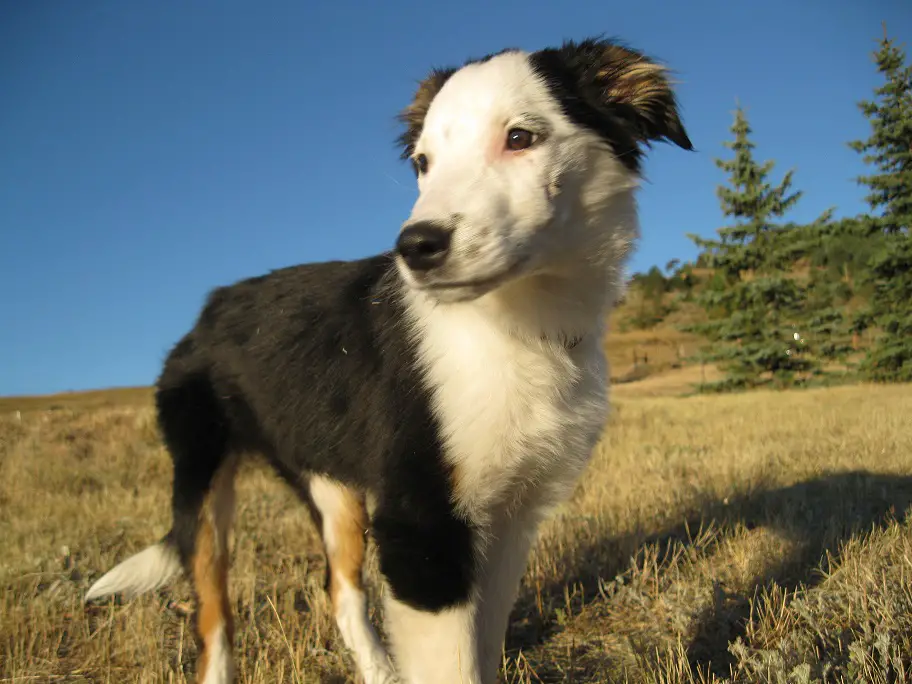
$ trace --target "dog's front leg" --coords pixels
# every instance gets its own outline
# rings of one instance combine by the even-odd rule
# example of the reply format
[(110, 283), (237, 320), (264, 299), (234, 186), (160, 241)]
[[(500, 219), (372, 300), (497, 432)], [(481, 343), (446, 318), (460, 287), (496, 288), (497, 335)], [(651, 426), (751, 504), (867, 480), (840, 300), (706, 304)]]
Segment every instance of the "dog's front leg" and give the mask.
[(478, 571), (478, 608), (476, 616), (476, 630), (479, 652), (479, 665), (484, 684), (495, 683), (502, 658), (504, 640), (510, 617), (527, 564), (531, 548), (535, 541), (540, 523), (544, 516), (544, 509), (527, 504), (510, 511), (502, 511), (494, 517), (486, 547)]
[(481, 678), (477, 656), (476, 623), (476, 608), (474, 599), (436, 612), (412, 607), (394, 598), (387, 589), (384, 599), (386, 629), (399, 676), (403, 684), (484, 684)]
[(384, 584), (384, 621), (390, 647), (398, 674), (404, 684), (484, 684), (479, 671), (477, 635), (477, 567), (478, 531), (444, 507), (420, 511), (404, 510), (397, 504), (406, 497), (389, 497), (391, 502), (380, 506), (372, 523)]

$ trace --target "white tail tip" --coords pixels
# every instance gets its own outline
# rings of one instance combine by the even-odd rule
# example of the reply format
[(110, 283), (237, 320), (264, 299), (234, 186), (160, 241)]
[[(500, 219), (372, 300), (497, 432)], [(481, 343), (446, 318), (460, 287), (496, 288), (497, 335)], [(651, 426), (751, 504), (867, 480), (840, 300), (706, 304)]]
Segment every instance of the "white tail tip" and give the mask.
[(149, 547), (117, 565), (94, 583), (89, 589), (85, 597), (85, 602), (116, 593), (121, 593), (125, 599), (130, 599), (143, 593), (157, 589), (165, 585), (182, 570), (176, 550), (163, 542)]

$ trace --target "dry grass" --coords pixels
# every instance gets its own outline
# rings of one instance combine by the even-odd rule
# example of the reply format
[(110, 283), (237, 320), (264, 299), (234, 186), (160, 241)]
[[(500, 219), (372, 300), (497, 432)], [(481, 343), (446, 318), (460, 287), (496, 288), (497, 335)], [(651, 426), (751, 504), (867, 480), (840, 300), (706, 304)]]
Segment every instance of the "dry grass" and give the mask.
[[(504, 682), (713, 682), (912, 681), (912, 521), (905, 516), (912, 502), (912, 397), (909, 387), (849, 387), (801, 392), (687, 398), (659, 397), (668, 387), (641, 392), (634, 383), (618, 388), (616, 409), (591, 468), (572, 501), (546, 526), (527, 573), (508, 637)], [(156, 539), (168, 528), (169, 461), (158, 440), (149, 406), (24, 411), (20, 419), (0, 414), (0, 587), (0, 681), (190, 682), (195, 648), (190, 634), (187, 583), (124, 605), (81, 606), (81, 595), (100, 572)], [(241, 479), (232, 589), (239, 620), (237, 640), (241, 682), (350, 682), (351, 661), (341, 648), (321, 585), (323, 559), (304, 509), (269, 473), (251, 466)]]
[(101, 408), (121, 408), (125, 406), (137, 407), (147, 405), (151, 400), (153, 390), (149, 387), (122, 387), (109, 389), (78, 392), (67, 392), (50, 395), (41, 395), (21, 397), (0, 397), (0, 414), (17, 411), (24, 413), (36, 411), (72, 409), (83, 410)]
[(697, 353), (705, 340), (693, 334), (682, 332), (672, 323), (667, 323), (648, 330), (629, 330), (623, 331), (612, 329), (612, 334), (607, 337), (605, 348), (610, 364), (612, 377), (617, 381), (622, 381), (628, 378), (641, 379), (634, 376), (634, 369), (636, 365), (650, 376), (687, 365), (687, 358)]

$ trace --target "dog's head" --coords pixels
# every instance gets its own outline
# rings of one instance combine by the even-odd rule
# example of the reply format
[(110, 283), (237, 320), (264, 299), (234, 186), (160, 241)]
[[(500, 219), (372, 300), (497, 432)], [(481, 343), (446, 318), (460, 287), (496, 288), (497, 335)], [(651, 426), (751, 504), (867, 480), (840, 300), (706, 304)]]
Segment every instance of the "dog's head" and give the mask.
[(403, 155), (415, 168), (420, 194), (397, 240), (397, 262), (407, 282), (443, 301), (469, 301), (518, 278), (567, 271), (575, 260), (603, 252), (610, 243), (613, 222), (635, 226), (635, 216), (611, 216), (619, 212), (633, 214), (633, 202), (616, 201), (623, 194), (628, 197), (637, 183), (642, 152), (653, 141), (668, 140), (685, 149), (693, 149), (678, 114), (676, 102), (663, 67), (639, 53), (609, 41), (591, 39), (533, 53), (511, 49), (455, 69), (435, 69), (419, 86), (412, 102), (399, 116), (407, 129), (399, 138)]

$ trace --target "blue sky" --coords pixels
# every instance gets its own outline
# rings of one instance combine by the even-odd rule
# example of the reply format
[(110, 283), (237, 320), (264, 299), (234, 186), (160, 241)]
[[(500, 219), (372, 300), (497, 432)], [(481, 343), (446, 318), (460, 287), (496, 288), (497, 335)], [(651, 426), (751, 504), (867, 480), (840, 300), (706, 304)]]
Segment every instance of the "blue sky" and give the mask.
[(389, 248), (416, 195), (413, 176), (391, 145), (397, 130), (394, 117), (429, 66), (452, 64), (508, 46), (535, 49), (596, 33), (615, 35), (666, 62), (677, 71), (684, 120), (698, 152), (689, 154), (667, 145), (656, 147), (644, 166), (649, 180), (641, 194), (643, 237), (633, 270), (696, 254), (685, 232), (711, 235), (723, 222), (713, 190), (724, 177), (712, 161), (724, 151), (736, 97), (747, 107), (760, 159), (777, 159), (776, 177), (795, 167), (796, 185), (806, 194), (790, 218), (808, 221), (830, 205), (841, 215), (862, 211), (864, 192), (852, 180), (864, 167), (844, 142), (867, 134), (867, 125), (854, 103), (879, 83), (869, 56), (885, 19), (891, 33), (912, 50), (912, 3), (902, 0), (634, 1), (491, 3), (486, 0), (433, 3), (408, 0), (315, 2), (214, 0), (141, 2), (20, 0), (1, 3), (0, 27), (0, 394), (21, 394), (152, 383), (169, 348), (191, 326), (208, 289), (285, 265), (315, 260), (358, 257)]

